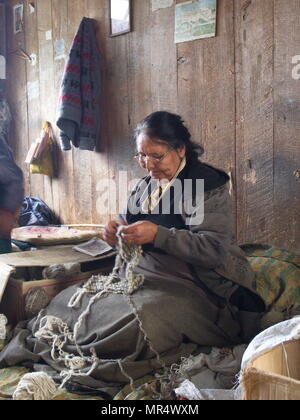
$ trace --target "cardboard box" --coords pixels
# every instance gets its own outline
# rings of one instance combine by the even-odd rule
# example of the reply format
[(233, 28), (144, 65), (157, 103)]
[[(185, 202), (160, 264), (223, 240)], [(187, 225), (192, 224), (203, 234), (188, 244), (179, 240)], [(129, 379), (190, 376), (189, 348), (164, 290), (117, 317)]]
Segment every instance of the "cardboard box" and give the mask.
[(249, 362), (243, 374), (242, 382), (243, 390), (243, 399), (248, 400), (300, 400), (300, 339), (284, 342), (261, 354)]
[[(115, 251), (97, 257), (93, 257), (74, 251), (70, 245), (46, 247), (40, 250), (0, 255), (0, 312), (6, 315), (10, 324), (13, 326), (20, 321), (26, 319), (25, 310), (25, 296), (30, 289), (37, 287), (42, 287), (51, 298), (67, 287), (88, 280), (93, 274), (109, 274), (114, 266), (115, 255)], [(48, 279), (42, 278), (42, 273), (43, 269), (52, 265), (63, 264), (69, 264), (71, 263), (79, 263), (80, 271), (63, 277), (58, 279)], [(17, 278), (21, 274), (27, 278), (26, 280)], [(34, 279), (29, 278), (33, 275)]]

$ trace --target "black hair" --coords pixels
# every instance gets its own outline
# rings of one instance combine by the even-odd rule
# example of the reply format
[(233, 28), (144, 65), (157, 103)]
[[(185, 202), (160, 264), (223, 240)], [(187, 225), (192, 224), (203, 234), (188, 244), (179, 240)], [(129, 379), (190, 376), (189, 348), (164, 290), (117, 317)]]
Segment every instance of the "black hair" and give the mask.
[(144, 119), (138, 123), (134, 131), (134, 140), (136, 141), (139, 135), (143, 134), (159, 143), (167, 143), (171, 148), (177, 149), (182, 146), (185, 146), (186, 150), (186, 157), (187, 161), (194, 161), (199, 159), (197, 158), (205, 152), (201, 145), (196, 143), (191, 140), (191, 134), (184, 124), (184, 122), (181, 116), (165, 111), (158, 111), (149, 115)]

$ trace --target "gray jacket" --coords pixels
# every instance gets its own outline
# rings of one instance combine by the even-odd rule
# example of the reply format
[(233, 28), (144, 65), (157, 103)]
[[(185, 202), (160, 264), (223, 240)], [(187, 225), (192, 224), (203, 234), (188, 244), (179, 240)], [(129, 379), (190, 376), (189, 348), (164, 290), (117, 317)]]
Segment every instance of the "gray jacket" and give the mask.
[(192, 265), (198, 278), (203, 281), (208, 288), (218, 295), (228, 300), (239, 284), (255, 293), (256, 293), (255, 275), (241, 248), (235, 244), (232, 232), (232, 220), (231, 201), (228, 189), (228, 184), (205, 193), (204, 202), (204, 218), (202, 224), (188, 226), (188, 230), (171, 228), (171, 229), (161, 226), (158, 227), (158, 231), (155, 239), (154, 246), (163, 250), (169, 254), (177, 257)]
[(11, 150), (2, 136), (0, 136), (0, 209), (5, 209), (14, 212), (18, 209), (22, 202), (23, 198), (23, 175), (21, 170), (16, 164), (14, 160), (13, 155)]

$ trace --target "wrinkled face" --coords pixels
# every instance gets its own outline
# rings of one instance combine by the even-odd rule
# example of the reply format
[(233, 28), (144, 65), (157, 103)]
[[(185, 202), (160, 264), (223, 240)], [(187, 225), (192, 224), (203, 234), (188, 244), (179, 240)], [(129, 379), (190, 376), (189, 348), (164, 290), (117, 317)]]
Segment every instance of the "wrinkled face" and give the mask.
[(170, 148), (167, 143), (158, 143), (159, 139), (150, 138), (141, 133), (136, 140), (138, 160), (141, 167), (146, 169), (151, 177), (155, 179), (166, 179), (171, 180), (177, 171), (180, 165), (182, 159), (185, 155), (185, 147), (183, 146), (177, 149)]

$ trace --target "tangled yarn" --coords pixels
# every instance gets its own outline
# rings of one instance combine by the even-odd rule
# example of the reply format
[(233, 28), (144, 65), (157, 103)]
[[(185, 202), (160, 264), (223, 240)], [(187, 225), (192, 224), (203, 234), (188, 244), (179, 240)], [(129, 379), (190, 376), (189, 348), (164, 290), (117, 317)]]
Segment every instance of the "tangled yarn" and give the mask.
[(7, 333), (7, 329), (6, 326), (8, 321), (5, 315), (4, 314), (0, 314), (0, 339), (5, 341)]
[[(101, 361), (97, 356), (94, 348), (91, 349), (91, 356), (87, 356), (83, 354), (77, 342), (78, 333), (84, 319), (90, 312), (91, 306), (106, 293), (118, 293), (130, 295), (141, 286), (144, 280), (144, 276), (133, 274), (134, 268), (138, 265), (142, 251), (141, 246), (133, 246), (124, 243), (119, 230), (117, 234), (118, 241), (116, 261), (112, 273), (107, 276), (100, 275), (91, 277), (81, 288), (77, 288), (77, 290), (68, 303), (68, 307), (75, 307), (79, 305), (83, 295), (87, 293), (93, 295), (90, 299), (86, 309), (82, 312), (74, 326), (74, 332), (70, 331), (69, 327), (60, 318), (53, 316), (46, 316), (40, 319), (40, 314), (37, 318), (36, 323), (38, 326), (34, 336), (39, 339), (47, 341), (51, 348), (51, 358), (57, 362), (61, 362), (65, 365), (66, 369), (62, 370), (61, 375), (64, 378), (60, 387), (61, 389), (72, 376), (89, 376)], [(64, 346), (69, 343), (75, 344), (79, 355), (69, 354), (63, 350)], [(125, 278), (120, 278), (119, 271), (125, 263)], [(120, 360), (117, 360), (121, 370), (125, 376), (129, 378), (123, 368)]]
[[(136, 290), (140, 288), (144, 281), (144, 276), (140, 274), (134, 274), (133, 270), (139, 263), (142, 252), (142, 247), (128, 244), (122, 241), (121, 233), (119, 228), (117, 233), (118, 243), (116, 248), (118, 252), (116, 258), (115, 265), (112, 271), (112, 273), (107, 276), (99, 275), (92, 276), (82, 287), (78, 288), (76, 293), (71, 298), (68, 304), (68, 307), (75, 307), (79, 304), (82, 297), (85, 293), (97, 293), (95, 300), (101, 297), (105, 293), (119, 293), (129, 295), (133, 294)], [(120, 278), (119, 273), (120, 269), (125, 265), (125, 278)]]
[(16, 389), (13, 394), (13, 400), (52, 400), (57, 391), (56, 384), (50, 376), (43, 372), (36, 372), (34, 373), (29, 373), (25, 374), (19, 382)]
[[(78, 333), (83, 321), (85, 317), (89, 315), (92, 305), (104, 295), (110, 293), (123, 294), (126, 298), (133, 311), (145, 340), (155, 355), (161, 366), (165, 367), (164, 363), (160, 360), (158, 352), (154, 348), (149, 339), (140, 319), (131, 297), (132, 294), (141, 287), (144, 281), (144, 276), (141, 274), (135, 274), (134, 269), (139, 263), (142, 252), (142, 247), (125, 243), (122, 239), (120, 227), (117, 232), (117, 252), (115, 264), (112, 272), (108, 275), (94, 275), (81, 287), (79, 287), (69, 301), (68, 308), (74, 308), (80, 305), (82, 298), (85, 294), (92, 294), (86, 308), (80, 315), (74, 327), (73, 332), (69, 330), (68, 326), (59, 318), (52, 316), (46, 316), (41, 319), (38, 317), (36, 322), (39, 322), (38, 330), (34, 334), (36, 338), (42, 339), (46, 340), (51, 347), (51, 356), (54, 361), (58, 361), (64, 363), (66, 369), (59, 374), (64, 378), (60, 388), (73, 376), (89, 376), (100, 363), (109, 361), (99, 359), (94, 348), (91, 349), (91, 356), (84, 355), (77, 342)], [(63, 348), (68, 343), (75, 345), (79, 355), (70, 354), (64, 351)], [(130, 380), (130, 385), (134, 384), (132, 378), (126, 374), (122, 365), (121, 359), (110, 361), (117, 362), (124, 376)], [(124, 267), (125, 276), (121, 277), (118, 272)]]
[(75, 274), (80, 273), (80, 264), (78, 263), (66, 263), (64, 264), (58, 264), (52, 265), (47, 267), (43, 270), (42, 275), (44, 279), (60, 279), (65, 277), (66, 276), (74, 275)]
[(51, 299), (50, 297), (45, 290), (41, 287), (34, 287), (30, 289), (29, 290), (25, 296), (25, 314), (27, 318), (31, 318), (39, 313), (41, 309), (45, 308), (49, 303)]

